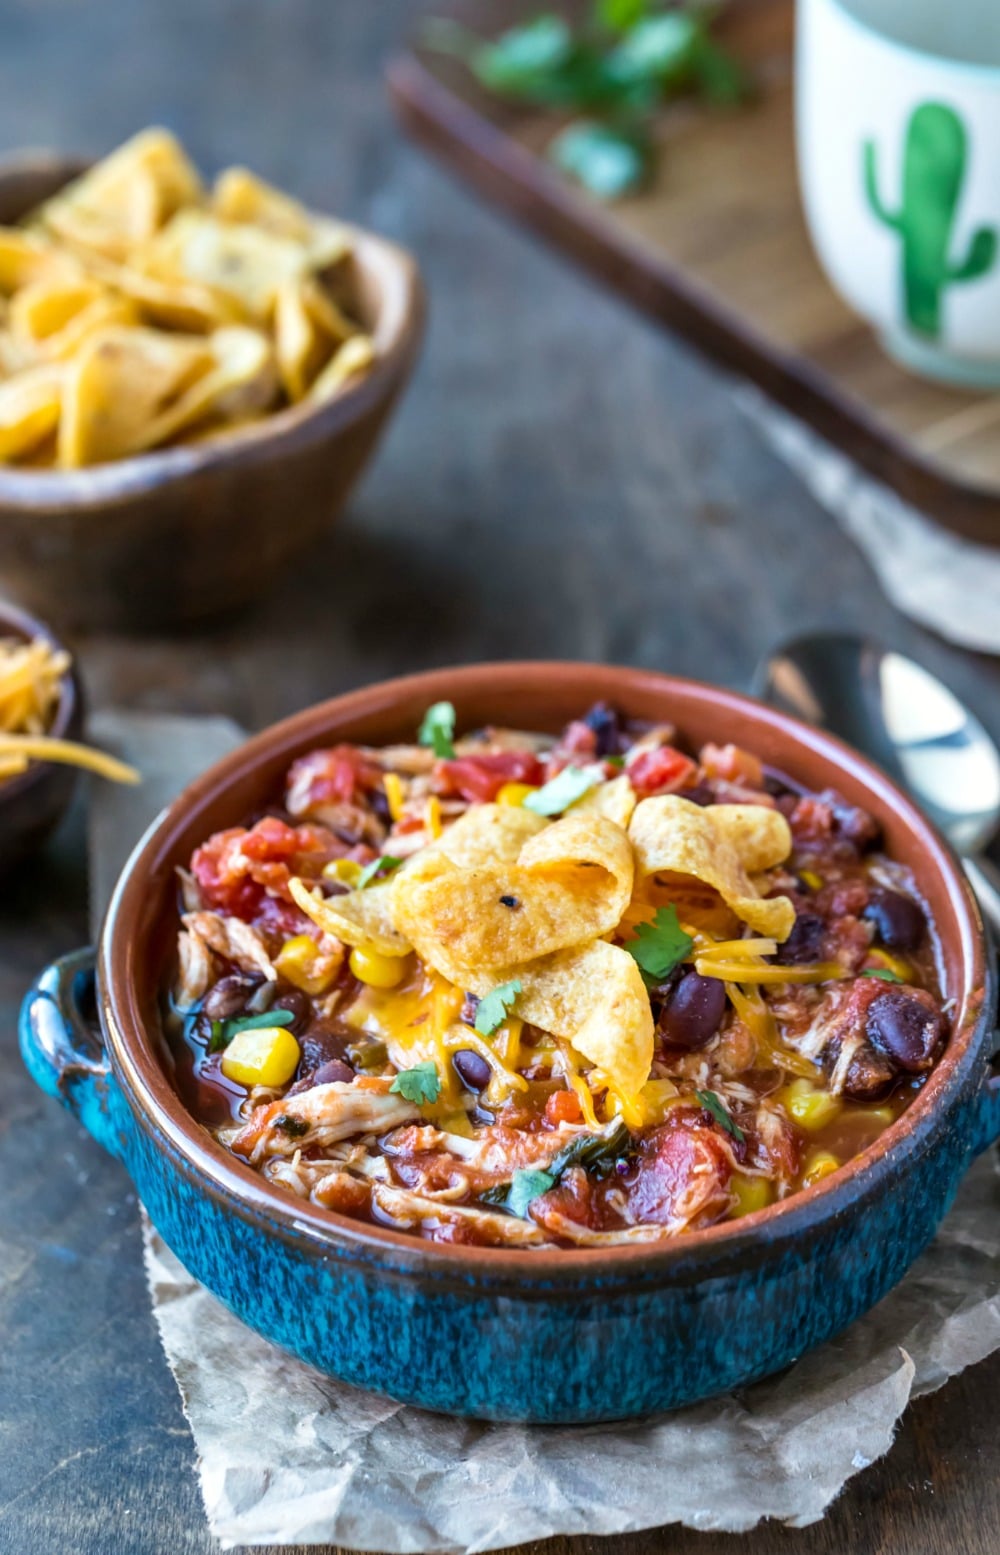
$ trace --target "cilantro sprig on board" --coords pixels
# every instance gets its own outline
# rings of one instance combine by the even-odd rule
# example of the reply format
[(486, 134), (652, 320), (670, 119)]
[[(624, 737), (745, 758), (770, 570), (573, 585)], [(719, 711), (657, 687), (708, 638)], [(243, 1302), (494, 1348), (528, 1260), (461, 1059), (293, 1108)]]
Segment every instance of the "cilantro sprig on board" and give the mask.
[(437, 19), (424, 33), (425, 46), (462, 57), (481, 85), (507, 99), (578, 114), (552, 141), (547, 151), (553, 161), (597, 197), (611, 200), (640, 188), (651, 168), (655, 147), (654, 118), (663, 104), (685, 94), (714, 105), (729, 106), (743, 101), (749, 93), (748, 76), (732, 55), (712, 37), (712, 14), (699, 3), (666, 4), (664, 0), (595, 0), (587, 17), (575, 28), (564, 17), (543, 11), (492, 39), (484, 39), (455, 24)]

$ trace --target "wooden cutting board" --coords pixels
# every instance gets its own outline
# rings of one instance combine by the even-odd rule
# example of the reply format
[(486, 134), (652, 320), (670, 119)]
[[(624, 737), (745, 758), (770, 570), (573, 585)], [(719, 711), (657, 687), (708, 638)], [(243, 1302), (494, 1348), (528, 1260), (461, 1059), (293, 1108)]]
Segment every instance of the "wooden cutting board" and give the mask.
[[(416, 44), (389, 67), (389, 88), (401, 120), (411, 133), (471, 184), (662, 323), (680, 332), (718, 362), (750, 379), (918, 508), (967, 537), (1000, 546), (1000, 394), (954, 389), (912, 377), (883, 354), (871, 330), (846, 309), (824, 278), (811, 249), (798, 198), (793, 141), (792, 68), (794, 0), (737, 0), (720, 24), (719, 34), (752, 70), (760, 89), (753, 104), (727, 113), (684, 102), (663, 110), (660, 126), (661, 150), (651, 184), (643, 193), (607, 206), (598, 202), (553, 170), (543, 150), (561, 121), (549, 114), (505, 103), (480, 89), (463, 62)], [(518, 19), (551, 7), (538, 0), (445, 0), (433, 12), (451, 16), (482, 36), (495, 35)]]

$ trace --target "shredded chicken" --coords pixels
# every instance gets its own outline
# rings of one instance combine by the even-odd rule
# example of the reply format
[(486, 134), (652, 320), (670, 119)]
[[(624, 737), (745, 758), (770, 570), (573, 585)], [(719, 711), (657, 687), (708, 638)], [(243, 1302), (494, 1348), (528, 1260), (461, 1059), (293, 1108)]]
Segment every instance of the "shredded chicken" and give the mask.
[(268, 981), (275, 981), (278, 975), (262, 938), (257, 930), (237, 917), (225, 916), (208, 910), (183, 914), (182, 922), (189, 935), (198, 940), (207, 948), (228, 959), (243, 970), (261, 972)]
[(214, 958), (205, 940), (194, 934), (182, 931), (178, 937), (179, 972), (175, 992), (176, 1005), (182, 1010), (189, 1009), (201, 999), (215, 980)]
[(473, 1226), (484, 1235), (483, 1240), (510, 1246), (537, 1246), (545, 1244), (546, 1239), (541, 1229), (532, 1222), (501, 1213), (444, 1202), (406, 1189), (376, 1183), (372, 1191), (373, 1202), (384, 1217), (404, 1229), (419, 1229), (429, 1218), (456, 1227)]
[(624, 1229), (608, 1231), (597, 1231), (579, 1223), (557, 1210), (542, 1211), (537, 1218), (549, 1233), (583, 1247), (598, 1247), (632, 1243), (665, 1241), (673, 1238), (681, 1226), (635, 1225)]
[(254, 1164), (274, 1155), (290, 1157), (306, 1143), (311, 1147), (325, 1148), (342, 1140), (366, 1134), (382, 1134), (420, 1116), (418, 1108), (401, 1096), (386, 1090), (361, 1089), (356, 1084), (334, 1081), (285, 1098), (255, 1111), (246, 1125), (232, 1140), (230, 1148)]

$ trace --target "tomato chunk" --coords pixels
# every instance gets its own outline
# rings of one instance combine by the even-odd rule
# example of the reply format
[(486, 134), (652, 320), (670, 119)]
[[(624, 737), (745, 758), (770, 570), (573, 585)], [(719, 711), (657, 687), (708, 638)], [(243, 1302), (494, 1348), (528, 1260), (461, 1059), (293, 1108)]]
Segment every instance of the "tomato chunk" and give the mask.
[(545, 1109), (546, 1120), (555, 1127), (563, 1122), (577, 1123), (582, 1121), (582, 1111), (579, 1098), (573, 1090), (560, 1090), (552, 1093), (547, 1099)]
[(434, 770), (435, 784), (439, 793), (448, 797), (456, 795), (470, 802), (492, 802), (505, 783), (516, 782), (538, 785), (544, 780), (544, 771), (538, 759), (531, 751), (505, 751), (438, 761)]
[(325, 803), (350, 803), (366, 791), (374, 790), (381, 786), (382, 774), (380, 769), (364, 757), (356, 746), (342, 744), (326, 749), (315, 750), (297, 759), (289, 770), (286, 781), (286, 795), (289, 812), (296, 816), (306, 814), (317, 805)]
[(696, 763), (681, 752), (670, 746), (663, 746), (654, 750), (643, 752), (628, 765), (627, 772), (633, 788), (640, 798), (673, 792), (688, 785), (697, 773)]
[(630, 1214), (634, 1222), (648, 1222), (677, 1227), (709, 1224), (727, 1211), (730, 1200), (728, 1185), (733, 1165), (716, 1129), (701, 1122), (702, 1113), (675, 1108), (666, 1123), (642, 1140), (640, 1160), (635, 1175), (628, 1188)]
[(265, 900), (269, 895), (290, 903), (289, 880), (293, 875), (316, 879), (327, 862), (346, 853), (344, 844), (323, 827), (312, 825), (292, 827), (277, 817), (265, 817), (249, 829), (237, 827), (216, 834), (194, 852), (190, 865), (205, 907), (250, 921), (274, 919), (275, 915), (265, 908)]

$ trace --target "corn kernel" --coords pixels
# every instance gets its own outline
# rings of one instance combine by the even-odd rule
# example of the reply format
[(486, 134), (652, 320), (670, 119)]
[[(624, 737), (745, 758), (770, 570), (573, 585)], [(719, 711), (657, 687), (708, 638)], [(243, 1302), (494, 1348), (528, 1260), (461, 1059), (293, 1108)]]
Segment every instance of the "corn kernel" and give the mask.
[(782, 1089), (778, 1096), (790, 1118), (801, 1127), (809, 1131), (818, 1131), (833, 1121), (842, 1111), (842, 1099), (826, 1091), (815, 1087), (807, 1079), (796, 1079)]
[(254, 1028), (237, 1032), (226, 1049), (221, 1062), (222, 1073), (229, 1079), (248, 1088), (258, 1085), (274, 1088), (282, 1086), (293, 1077), (300, 1059), (299, 1043), (287, 1028), (277, 1026)]
[(275, 960), (275, 967), (281, 977), (311, 996), (318, 996), (326, 992), (335, 980), (339, 971), (341, 962), (340, 954), (334, 956), (324, 955), (310, 935), (300, 934), (284, 942)]
[(820, 890), (824, 883), (822, 877), (812, 870), (803, 869), (798, 871), (799, 877), (811, 891), (816, 892)]
[(732, 1211), (733, 1218), (738, 1218), (764, 1208), (770, 1204), (773, 1198), (772, 1185), (766, 1178), (748, 1176), (737, 1172), (731, 1179), (730, 1188), (736, 1199), (736, 1203)]
[(395, 822), (401, 819), (405, 802), (405, 792), (402, 780), (398, 774), (390, 772), (385, 775), (383, 781), (386, 798), (391, 819)]
[(376, 988), (393, 988), (402, 980), (407, 968), (407, 957), (388, 956), (373, 950), (357, 947), (351, 951), (349, 962), (350, 970), (359, 981)]
[(496, 803), (512, 807), (521, 806), (529, 795), (538, 791), (538, 786), (519, 782), (508, 782), (501, 787), (496, 796)]
[(879, 967), (892, 972), (904, 983), (911, 983), (913, 979), (913, 969), (908, 961), (883, 949), (872, 949), (869, 953), (868, 960), (875, 963)]
[(806, 1169), (802, 1177), (803, 1186), (808, 1187), (830, 1175), (838, 1169), (841, 1163), (835, 1155), (827, 1151), (816, 1151), (810, 1153), (806, 1160)]
[(356, 860), (341, 858), (332, 861), (325, 866), (322, 872), (324, 878), (337, 881), (352, 889), (356, 888), (358, 880), (362, 872), (362, 867)]

